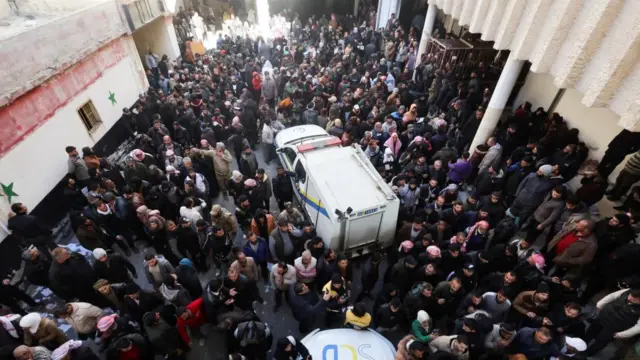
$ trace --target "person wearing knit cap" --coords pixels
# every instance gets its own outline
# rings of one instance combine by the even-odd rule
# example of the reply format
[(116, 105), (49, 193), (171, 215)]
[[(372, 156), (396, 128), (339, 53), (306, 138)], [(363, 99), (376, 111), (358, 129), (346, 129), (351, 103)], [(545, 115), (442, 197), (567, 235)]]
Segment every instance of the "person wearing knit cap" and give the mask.
[(508, 319), (514, 321), (518, 319), (522, 320), (526, 326), (533, 326), (542, 321), (543, 317), (547, 315), (551, 301), (550, 296), (550, 290), (549, 285), (543, 281), (538, 284), (535, 290), (525, 291), (521, 292), (515, 299), (512, 304), (512, 311)]
[(129, 260), (122, 256), (116, 253), (108, 254), (103, 248), (97, 248), (93, 250), (93, 255), (95, 259), (92, 265), (98, 279), (105, 279), (112, 283), (128, 283), (133, 281), (132, 276), (136, 278), (138, 277), (137, 270)]
[(125, 305), (127, 309), (127, 314), (131, 316), (136, 322), (141, 322), (144, 314), (160, 307), (164, 305), (165, 301), (156, 291), (147, 290), (143, 290), (137, 285), (132, 283), (125, 286), (125, 292), (126, 296), (124, 298)]
[(395, 284), (398, 288), (401, 295), (403, 296), (407, 294), (413, 284), (413, 279), (415, 275), (417, 266), (417, 261), (413, 255), (409, 255), (397, 261), (391, 269), (390, 277), (390, 281)]

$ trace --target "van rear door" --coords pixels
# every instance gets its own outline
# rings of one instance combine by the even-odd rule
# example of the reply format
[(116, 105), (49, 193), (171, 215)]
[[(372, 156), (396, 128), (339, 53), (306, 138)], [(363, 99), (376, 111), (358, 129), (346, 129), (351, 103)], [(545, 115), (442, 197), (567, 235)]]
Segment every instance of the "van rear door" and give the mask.
[(369, 213), (365, 212), (356, 214), (357, 217), (349, 218), (346, 225), (343, 251), (345, 251), (373, 243), (377, 241), (379, 232), (384, 214), (384, 210), (374, 209)]

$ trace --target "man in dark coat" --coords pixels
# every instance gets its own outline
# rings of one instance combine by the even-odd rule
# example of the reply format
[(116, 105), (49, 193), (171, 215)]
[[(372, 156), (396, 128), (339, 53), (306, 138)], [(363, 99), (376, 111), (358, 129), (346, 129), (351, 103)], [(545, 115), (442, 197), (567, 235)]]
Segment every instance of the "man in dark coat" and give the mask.
[(48, 256), (41, 252), (35, 247), (30, 247), (22, 253), (22, 258), (25, 262), (25, 266), (23, 274), (31, 284), (35, 285), (49, 287), (49, 269), (51, 265), (51, 260)]
[(28, 313), (20, 306), (19, 301), (23, 301), (31, 307), (35, 307), (37, 305), (33, 298), (28, 295), (17, 287), (13, 285), (12, 286), (7, 278), (0, 284), (0, 303), (4, 305), (9, 307), (13, 313), (22, 315), (26, 315)]
[(112, 283), (127, 283), (134, 282), (130, 275), (133, 275), (136, 279), (138, 276), (136, 269), (127, 259), (120, 255), (115, 253), (111, 254), (107, 254), (106, 250), (99, 248), (93, 249), (93, 255), (96, 260), (93, 264), (93, 268), (98, 278), (105, 279)]
[(279, 210), (282, 211), (284, 210), (284, 203), (292, 201), (294, 192), (290, 177), (286, 173), (282, 166), (278, 166), (276, 176), (272, 180), (272, 186), (273, 192), (278, 204)]
[(57, 295), (66, 300), (69, 300), (77, 297), (81, 301), (95, 304), (100, 303), (100, 299), (94, 290), (93, 285), (97, 279), (92, 268), (84, 257), (78, 253), (72, 252), (65, 248), (59, 247), (52, 251), (53, 261), (49, 271), (50, 287)]
[(28, 208), (21, 203), (15, 203), (11, 205), (11, 210), (16, 214), (8, 219), (8, 226), (9, 230), (12, 230), (14, 236), (17, 236), (28, 243), (38, 247), (41, 251), (46, 252), (53, 250), (56, 246), (52, 237), (52, 231), (46, 226), (36, 217), (28, 213)]
[(316, 315), (323, 312), (325, 303), (330, 299), (330, 294), (326, 293), (323, 294), (323, 298), (319, 299), (317, 293), (309, 288), (305, 283), (299, 282), (289, 287), (289, 303), (293, 315), (299, 323), (299, 331), (301, 334), (306, 333), (312, 330), (315, 323)]
[(161, 307), (164, 305), (164, 299), (157, 293), (153, 291), (141, 290), (138, 285), (132, 283), (125, 286), (125, 296), (124, 298), (126, 313), (132, 317), (136, 322), (141, 322), (145, 313), (152, 311)]

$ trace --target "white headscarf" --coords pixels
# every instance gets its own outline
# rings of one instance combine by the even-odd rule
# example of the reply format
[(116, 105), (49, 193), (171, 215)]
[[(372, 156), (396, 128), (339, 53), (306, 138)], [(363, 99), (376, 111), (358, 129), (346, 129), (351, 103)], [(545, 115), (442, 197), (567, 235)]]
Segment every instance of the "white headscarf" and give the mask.
[(60, 346), (51, 353), (51, 360), (60, 360), (64, 358), (70, 351), (78, 348), (82, 345), (82, 341), (76, 340), (69, 340)]
[(19, 336), (14, 326), (11, 322), (10, 320), (5, 317), (0, 317), (0, 322), (5, 330), (14, 338), (19, 338)]
[(30, 313), (21, 318), (19, 326), (26, 329), (34, 335), (37, 331), (39, 327), (41, 319), (41, 317), (39, 313)]

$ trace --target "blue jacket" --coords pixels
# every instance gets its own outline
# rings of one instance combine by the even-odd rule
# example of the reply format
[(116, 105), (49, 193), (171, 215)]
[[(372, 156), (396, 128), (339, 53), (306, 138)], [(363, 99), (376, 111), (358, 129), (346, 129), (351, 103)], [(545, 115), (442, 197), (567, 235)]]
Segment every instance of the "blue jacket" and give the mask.
[(258, 237), (257, 242), (258, 246), (255, 252), (248, 241), (246, 242), (243, 248), (243, 251), (247, 257), (248, 256), (252, 257), (258, 264), (262, 264), (267, 262), (269, 258), (269, 248), (267, 242), (262, 237)]

